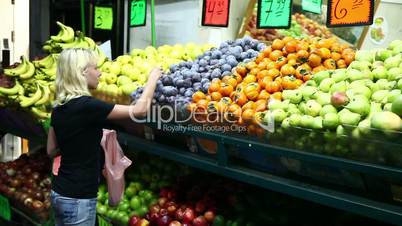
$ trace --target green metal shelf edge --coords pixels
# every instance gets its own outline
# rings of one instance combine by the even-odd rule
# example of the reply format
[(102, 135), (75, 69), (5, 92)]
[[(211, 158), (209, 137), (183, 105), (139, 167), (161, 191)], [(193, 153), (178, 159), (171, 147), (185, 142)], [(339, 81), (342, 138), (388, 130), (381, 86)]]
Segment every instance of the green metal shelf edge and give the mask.
[[(192, 131), (187, 134), (197, 137), (210, 139), (219, 142), (217, 143), (235, 144), (246, 149), (281, 156), (293, 158), (304, 161), (317, 163), (328, 166), (332, 166), (338, 168), (347, 169), (379, 176), (401, 180), (402, 178), (402, 169), (374, 164), (370, 163), (366, 163), (361, 161), (351, 160), (339, 157), (334, 157), (326, 155), (318, 154), (305, 151), (301, 151), (263, 143), (249, 139), (244, 139), (232, 136), (208, 132)], [(156, 124), (147, 124), (147, 125), (156, 129)], [(177, 133), (183, 133), (182, 131)]]
[(42, 223), (44, 222), (38, 222), (23, 212), (18, 209), (18, 208), (11, 206), (11, 210), (20, 216), (27, 220), (35, 226), (50, 226), (51, 224), (50, 220), (49, 222)]
[(324, 205), (347, 211), (352, 212), (378, 220), (398, 225), (402, 224), (402, 207), (391, 205), (336, 191), (308, 184), (301, 182), (280, 177), (244, 168), (225, 166), (219, 166), (217, 162), (210, 159), (168, 146), (160, 144), (144, 139), (136, 137), (123, 133), (119, 133), (119, 141), (124, 144), (137, 150), (160, 156), (164, 158), (179, 162), (197, 168), (251, 184), (271, 190), (314, 202)]

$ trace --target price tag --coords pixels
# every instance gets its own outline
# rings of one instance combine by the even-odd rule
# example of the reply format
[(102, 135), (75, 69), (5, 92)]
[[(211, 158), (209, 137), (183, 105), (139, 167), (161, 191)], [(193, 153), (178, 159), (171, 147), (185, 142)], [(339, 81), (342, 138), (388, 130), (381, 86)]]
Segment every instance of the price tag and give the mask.
[(209, 26), (224, 27), (228, 27), (229, 16), (230, 6), (230, 0), (203, 0), (202, 22), (202, 26)]
[(370, 25), (373, 23), (374, 5), (374, 0), (328, 0), (327, 19), (327, 27), (357, 26)]
[(289, 28), (291, 20), (292, 0), (260, 0), (258, 1), (257, 24), (257, 28)]
[(322, 0), (302, 0), (302, 10), (318, 14), (321, 14)]
[(113, 25), (113, 11), (112, 7), (105, 7), (95, 6), (94, 9), (95, 13), (94, 14), (94, 28), (96, 29), (107, 30), (111, 30)]
[(130, 27), (146, 26), (147, 4), (147, 0), (133, 0), (131, 1), (130, 20)]
[(0, 217), (1, 217), (6, 220), (9, 221), (11, 220), (11, 212), (9, 202), (7, 198), (1, 195), (0, 196)]

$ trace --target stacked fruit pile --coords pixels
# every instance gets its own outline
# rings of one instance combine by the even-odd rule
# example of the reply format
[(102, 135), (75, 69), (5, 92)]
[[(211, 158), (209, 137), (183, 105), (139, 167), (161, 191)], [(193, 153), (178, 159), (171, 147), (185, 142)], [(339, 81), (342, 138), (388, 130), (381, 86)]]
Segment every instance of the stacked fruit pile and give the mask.
[(51, 182), (48, 174), (50, 167), (50, 163), (46, 155), (37, 155), (29, 156), (23, 153), (17, 160), (0, 164), (0, 193), (3, 194), (15, 202), (15, 204), (24, 208), (28, 212), (32, 212), (43, 220), (48, 218), (50, 207), (50, 184)]
[(168, 72), (170, 65), (179, 63), (180, 62), (193, 60), (204, 52), (213, 47), (207, 44), (201, 46), (190, 43), (185, 45), (177, 44), (173, 46), (165, 45), (158, 47), (157, 49), (151, 46), (147, 47), (144, 49), (133, 49), (130, 55), (124, 55), (117, 57), (115, 61), (106, 61), (101, 67), (102, 74), (98, 88), (99, 91), (106, 93), (112, 96), (125, 95), (129, 95), (138, 88), (144, 86), (148, 78), (149, 72), (155, 67), (159, 66), (166, 72)]
[[(200, 90), (206, 92), (211, 84), (211, 80), (217, 78), (219, 79), (226, 75), (231, 74), (232, 69), (237, 66), (238, 63), (251, 59), (257, 56), (259, 51), (265, 48), (265, 44), (259, 42), (248, 37), (232, 41), (222, 42), (219, 48), (214, 48), (197, 57), (197, 60), (184, 62), (172, 65), (169, 73), (163, 74), (158, 84), (154, 97), (159, 104), (168, 104), (172, 105), (175, 103), (179, 105), (185, 105), (190, 102), (192, 96), (195, 91)], [(139, 89), (132, 94), (133, 99), (138, 99), (144, 89)]]
[(282, 40), (277, 39), (267, 48), (260, 53), (255, 60), (245, 64), (241, 64), (234, 69), (233, 74), (227, 75), (221, 79), (214, 79), (208, 89), (208, 94), (198, 91), (193, 96), (193, 103), (189, 105), (189, 110), (201, 113), (223, 113), (232, 119), (242, 122), (252, 122), (254, 119), (254, 115), (266, 110), (268, 101), (271, 97), (278, 100), (282, 100), (282, 90), (291, 90), (296, 89), (311, 78), (312, 74), (321, 71), (345, 67), (354, 59), (354, 51), (346, 46), (338, 44), (334, 39), (308, 40), (299, 40), (287, 37)]
[(313, 20), (308, 18), (304, 15), (300, 13), (296, 13), (292, 16), (292, 20), (294, 20), (303, 28), (304, 32), (310, 36), (317, 37), (329, 38), (333, 36), (333, 35), (328, 29), (325, 25), (321, 25), (317, 22)]
[(296, 126), (313, 129), (321, 129), (336, 130), (339, 135), (343, 135), (346, 127), (353, 127), (353, 137), (358, 137), (363, 134), (367, 135), (372, 128), (387, 131), (401, 131), (402, 127), (401, 117), (402, 113), (402, 41), (396, 40), (391, 43), (388, 49), (372, 51), (357, 51), (356, 56), (356, 61), (352, 62), (347, 69), (339, 69), (332, 71), (322, 71), (314, 75), (312, 80), (298, 89), (283, 92), (283, 101), (277, 100), (270, 102), (264, 119), (267, 123), (272, 117), (276, 122), (281, 123), (282, 127)]
[(62, 49), (74, 47), (89, 48), (95, 50), (99, 56), (99, 64), (102, 64), (106, 59), (104, 55), (96, 46), (93, 40), (80, 33), (78, 37), (74, 37), (74, 32), (72, 28), (57, 22), (60, 28), (60, 32), (55, 36), (51, 36), (51, 40), (47, 41), (50, 45), (45, 44), (44, 49), (48, 49), (51, 54), (39, 60), (30, 61), (24, 56), (21, 57), (21, 62), (14, 67), (4, 69), (4, 75), (9, 77), (11, 82), (0, 88), (0, 94), (6, 98), (4, 98), (8, 105), (16, 105), (34, 114), (39, 119), (49, 119), (55, 90), (54, 83), (56, 75), (56, 66), (59, 53)]

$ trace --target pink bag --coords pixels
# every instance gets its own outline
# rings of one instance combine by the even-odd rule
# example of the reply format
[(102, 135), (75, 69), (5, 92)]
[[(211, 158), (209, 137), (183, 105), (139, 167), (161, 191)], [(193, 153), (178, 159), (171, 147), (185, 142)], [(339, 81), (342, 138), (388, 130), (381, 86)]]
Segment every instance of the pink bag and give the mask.
[(122, 198), (124, 191), (125, 187), (125, 183), (124, 174), (125, 169), (131, 165), (132, 161), (125, 156), (117, 140), (116, 131), (104, 129), (103, 132), (103, 136), (101, 142), (101, 146), (103, 147), (105, 154), (105, 167), (103, 171), (103, 175), (105, 176), (107, 182), (108, 192), (108, 200), (109, 206), (117, 206)]
[(53, 175), (57, 176), (58, 175), (58, 171), (60, 166), (61, 159), (61, 155), (59, 155), (55, 157), (54, 156), (52, 169)]

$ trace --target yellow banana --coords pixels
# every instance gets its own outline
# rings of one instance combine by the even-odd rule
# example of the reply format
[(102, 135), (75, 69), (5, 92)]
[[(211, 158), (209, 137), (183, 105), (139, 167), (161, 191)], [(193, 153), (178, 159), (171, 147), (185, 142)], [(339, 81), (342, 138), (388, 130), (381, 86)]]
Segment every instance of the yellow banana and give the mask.
[(56, 75), (57, 69), (56, 65), (52, 66), (54, 67), (49, 68), (41, 69), (42, 72), (47, 75), (50, 76)]
[(80, 41), (79, 38), (75, 37), (73, 42), (67, 43), (56, 43), (55, 42), (54, 47), (61, 47), (59, 48), (63, 49), (73, 48), (78, 45)]
[(32, 107), (31, 110), (33, 114), (37, 117), (41, 119), (46, 119), (51, 117), (51, 113), (50, 113), (43, 111), (42, 111), (36, 107)]
[(54, 62), (54, 58), (52, 54), (49, 54), (49, 55), (41, 59), (42, 60), (33, 61), (33, 63), (35, 66), (35, 67), (39, 68), (39, 67), (43, 68), (47, 68), (51, 67), (51, 66)]
[(57, 35), (50, 36), (50, 39), (55, 42), (61, 42), (61, 38), (64, 34), (65, 33), (65, 29), (60, 28), (60, 29)]
[(41, 98), (42, 94), (42, 92), (38, 85), (36, 85), (36, 91), (31, 97), (27, 97), (23, 95), (21, 96), (19, 96), (20, 104), (20, 106), (24, 108), (27, 107), (28, 107), (34, 104)]
[(44, 51), (48, 53), (52, 51), (53, 47), (49, 44), (46, 44), (42, 47), (43, 51)]
[(64, 33), (60, 38), (61, 41), (67, 43), (72, 42), (74, 39), (74, 30), (70, 27), (63, 24), (59, 22), (55, 22), (59, 25), (60, 28), (64, 30)]
[(35, 71), (35, 67), (33, 63), (29, 62), (28, 63), (28, 70), (24, 73), (19, 75), (21, 76), (18, 76), (22, 79), (26, 79), (30, 78), (34, 75)]
[(97, 46), (95, 49), (96, 54), (97, 52), (98, 58), (97, 67), (101, 67), (107, 59), (107, 58), (103, 52), (104, 51), (101, 51)]
[(96, 44), (93, 39), (92, 39), (88, 37), (84, 37), (84, 40), (88, 45), (90, 49), (95, 50), (96, 46)]
[(36, 101), (34, 105), (37, 106), (43, 105), (44, 104), (48, 102), (50, 98), (50, 90), (48, 86), (46, 85), (40, 85), (41, 89), (42, 87), (43, 92), (42, 97), (37, 101)]
[(22, 87), (17, 80), (15, 84), (12, 88), (8, 88), (0, 87), (0, 93), (8, 95), (14, 95), (20, 92), (20, 90)]
[(5, 74), (9, 76), (17, 76), (24, 73), (28, 70), (28, 66), (27, 61), (28, 61), (25, 56), (21, 56), (21, 62), (18, 66), (14, 68), (4, 69), (4, 74)]

